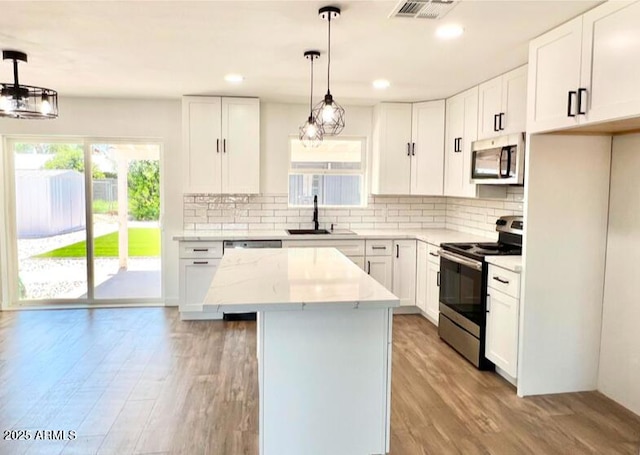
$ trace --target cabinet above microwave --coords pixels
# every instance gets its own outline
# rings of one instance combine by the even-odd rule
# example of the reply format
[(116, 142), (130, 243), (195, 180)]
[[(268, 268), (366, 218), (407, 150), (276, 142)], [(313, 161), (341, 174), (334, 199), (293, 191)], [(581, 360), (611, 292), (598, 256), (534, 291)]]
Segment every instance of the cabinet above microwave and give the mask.
[(472, 157), (471, 180), (477, 184), (497, 184), (520, 185), (524, 184), (524, 133), (507, 135), (485, 140), (472, 142)]

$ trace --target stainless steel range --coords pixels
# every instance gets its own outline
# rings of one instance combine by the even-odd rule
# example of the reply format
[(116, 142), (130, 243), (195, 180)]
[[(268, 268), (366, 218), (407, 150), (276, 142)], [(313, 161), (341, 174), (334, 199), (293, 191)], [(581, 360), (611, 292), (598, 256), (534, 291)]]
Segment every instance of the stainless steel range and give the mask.
[(511, 255), (520, 255), (522, 251), (522, 239), (523, 221), (522, 217), (506, 216), (496, 220), (496, 229), (499, 233), (498, 243), (445, 243), (440, 246), (440, 305), (439, 334), (441, 338), (476, 366), (481, 369), (493, 369), (495, 365), (484, 357), (486, 314), (487, 275), (488, 266), (485, 260), (486, 256)]

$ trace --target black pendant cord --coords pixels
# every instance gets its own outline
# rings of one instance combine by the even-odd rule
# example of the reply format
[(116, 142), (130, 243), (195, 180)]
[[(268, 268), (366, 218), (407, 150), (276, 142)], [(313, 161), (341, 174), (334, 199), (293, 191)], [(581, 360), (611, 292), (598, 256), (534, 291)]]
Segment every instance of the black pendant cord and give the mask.
[(331, 12), (329, 12), (328, 17), (328, 56), (327, 77), (327, 94), (330, 94), (330, 76), (331, 54)]
[(16, 94), (19, 87), (18, 67), (18, 63), (17, 59), (13, 59), (14, 80), (15, 90), (16, 88)]
[(312, 55), (310, 56), (311, 64), (311, 74), (310, 81), (311, 79), (310, 96), (310, 119), (312, 118), (313, 104), (313, 81), (314, 75), (313, 66), (314, 56)]

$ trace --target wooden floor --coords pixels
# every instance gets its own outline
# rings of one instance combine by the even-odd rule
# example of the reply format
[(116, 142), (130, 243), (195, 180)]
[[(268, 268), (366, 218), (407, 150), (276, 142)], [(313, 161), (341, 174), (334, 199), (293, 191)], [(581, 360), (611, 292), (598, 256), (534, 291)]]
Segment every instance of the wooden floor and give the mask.
[[(78, 439), (70, 441), (0, 441), (0, 454), (40, 453), (45, 454), (160, 454), (257, 455), (257, 382), (255, 322), (180, 322), (175, 309), (121, 309), (0, 312), (0, 430), (40, 430), (75, 430)], [(477, 371), (439, 340), (434, 326), (419, 316), (395, 316), (394, 331), (391, 455), (437, 454), (638, 454), (640, 446), (640, 419), (596, 392), (518, 399), (513, 388), (494, 374)]]

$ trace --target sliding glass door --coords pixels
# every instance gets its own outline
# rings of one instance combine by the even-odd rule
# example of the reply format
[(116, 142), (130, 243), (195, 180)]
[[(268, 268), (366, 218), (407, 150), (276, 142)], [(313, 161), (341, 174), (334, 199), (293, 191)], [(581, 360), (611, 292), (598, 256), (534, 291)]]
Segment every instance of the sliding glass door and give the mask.
[[(13, 169), (15, 222), (13, 236), (17, 263), (12, 264), (17, 273), (18, 299), (23, 300), (33, 300), (76, 299), (87, 294), (88, 286), (86, 188), (84, 174), (85, 160), (83, 144), (74, 142), (14, 142), (13, 147)], [(72, 244), (77, 246), (73, 255), (58, 254), (59, 249)]]
[(93, 141), (23, 140), (15, 139), (8, 142), (10, 153), (7, 178), (12, 182), (13, 194), (9, 195), (9, 205), (16, 223), (9, 227), (13, 259), (9, 273), (14, 277), (13, 298), (21, 303), (92, 303), (157, 302), (162, 298), (160, 248), (160, 145), (149, 143), (129, 143)]

